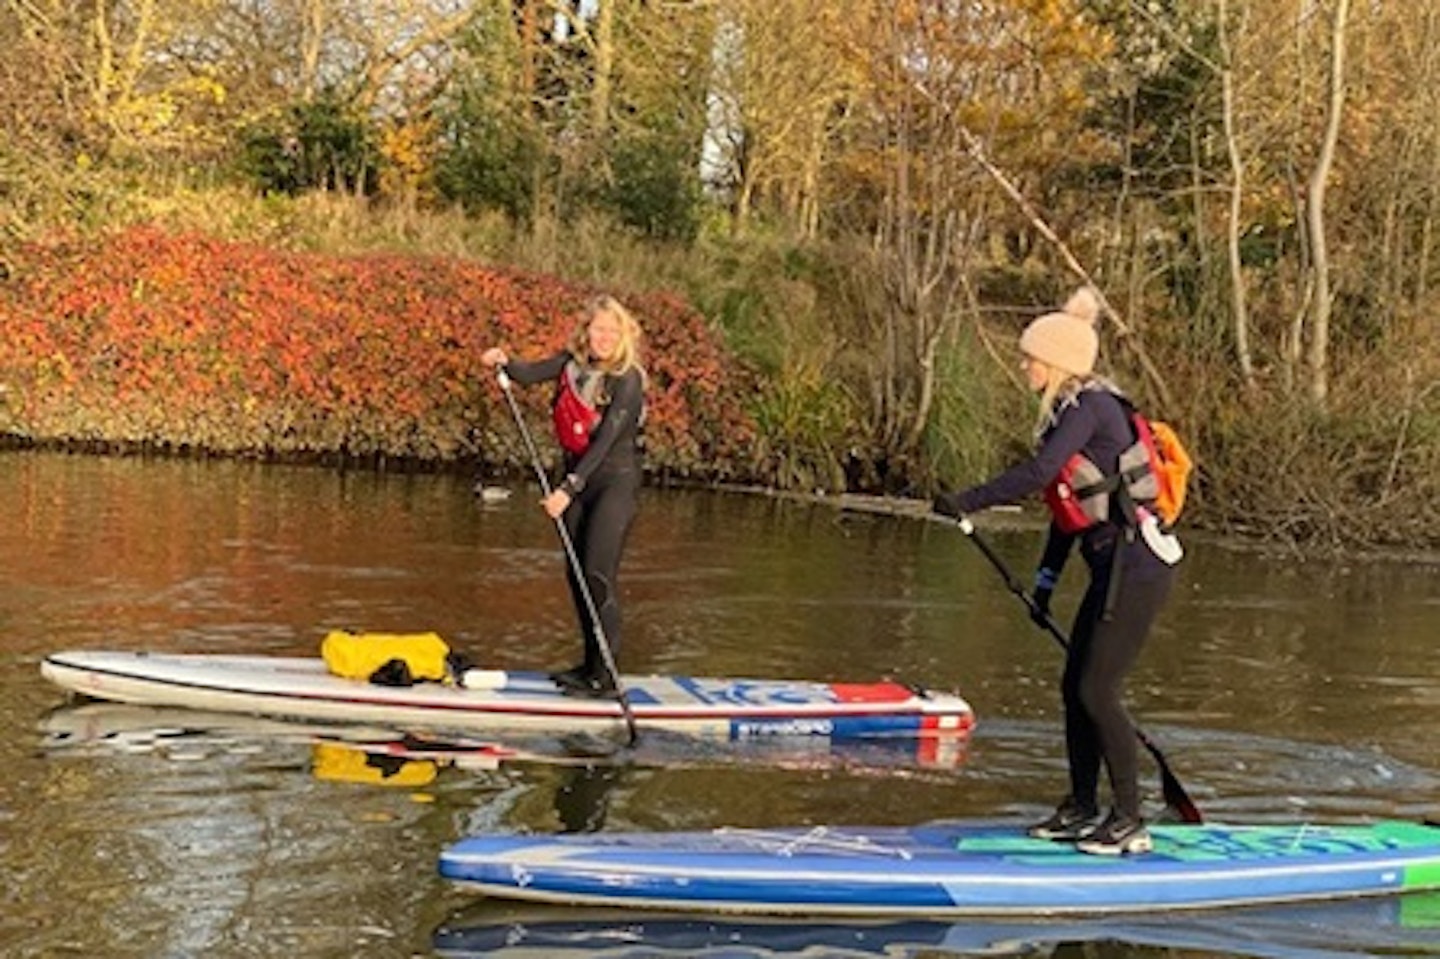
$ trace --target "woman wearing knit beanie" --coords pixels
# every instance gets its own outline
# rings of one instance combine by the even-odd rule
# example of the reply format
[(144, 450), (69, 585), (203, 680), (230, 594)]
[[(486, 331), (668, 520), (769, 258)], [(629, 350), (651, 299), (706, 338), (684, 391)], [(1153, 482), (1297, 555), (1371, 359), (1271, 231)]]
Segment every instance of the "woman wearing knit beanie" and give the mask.
[[(1116, 855), (1146, 852), (1153, 848), (1140, 809), (1137, 734), (1123, 702), (1123, 685), (1171, 588), (1175, 571), (1136, 534), (1133, 505), (1121, 509), (1120, 457), (1137, 443), (1129, 404), (1113, 385), (1093, 372), (1098, 356), (1098, 301), (1086, 287), (1072, 295), (1061, 311), (1040, 316), (1026, 327), (1019, 340), (1028, 385), (1041, 397), (1036, 455), (980, 485), (935, 497), (934, 509), (956, 518), (1045, 491), (1053, 514), (1032, 592), (1034, 617), (1042, 627), (1048, 626), (1050, 598), (1076, 541), (1091, 577), (1074, 619), (1062, 680), (1066, 743), (1069, 766), (1069, 792), (1051, 816), (1028, 829), (1031, 836), (1074, 842), (1084, 852)], [(1099, 783), (1102, 764), (1108, 775), (1113, 808), (1107, 817), (1100, 817)]]

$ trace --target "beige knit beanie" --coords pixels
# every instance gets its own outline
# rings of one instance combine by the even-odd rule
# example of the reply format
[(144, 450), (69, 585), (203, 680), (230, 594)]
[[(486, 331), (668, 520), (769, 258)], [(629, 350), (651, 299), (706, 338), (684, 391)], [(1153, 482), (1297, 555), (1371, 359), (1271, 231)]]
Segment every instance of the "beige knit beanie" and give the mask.
[(1098, 357), (1099, 345), (1096, 323), (1099, 317), (1099, 303), (1094, 293), (1086, 286), (1073, 292), (1060, 312), (1046, 314), (1031, 322), (1021, 334), (1019, 345), (1023, 353), (1067, 373), (1078, 376), (1087, 376), (1092, 373)]

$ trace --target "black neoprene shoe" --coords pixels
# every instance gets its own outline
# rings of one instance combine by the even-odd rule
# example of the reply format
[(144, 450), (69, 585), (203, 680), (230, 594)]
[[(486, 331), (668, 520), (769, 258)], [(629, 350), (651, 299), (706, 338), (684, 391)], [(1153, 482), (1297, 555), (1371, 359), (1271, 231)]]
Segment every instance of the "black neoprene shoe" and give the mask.
[(1141, 854), (1153, 851), (1153, 842), (1142, 819), (1114, 811), (1091, 833), (1077, 843), (1076, 848), (1086, 854), (1115, 856)]
[(1047, 819), (1028, 828), (1027, 832), (1031, 837), (1059, 841), (1074, 842), (1087, 838), (1100, 825), (1101, 817), (1097, 808), (1083, 806), (1072, 797), (1067, 796)]
[(564, 695), (588, 698), (613, 698), (617, 692), (615, 684), (608, 675), (596, 676), (587, 674), (574, 684), (562, 686), (562, 691)]
[(566, 670), (550, 673), (549, 678), (558, 685), (564, 688), (589, 685), (593, 674), (583, 662)]

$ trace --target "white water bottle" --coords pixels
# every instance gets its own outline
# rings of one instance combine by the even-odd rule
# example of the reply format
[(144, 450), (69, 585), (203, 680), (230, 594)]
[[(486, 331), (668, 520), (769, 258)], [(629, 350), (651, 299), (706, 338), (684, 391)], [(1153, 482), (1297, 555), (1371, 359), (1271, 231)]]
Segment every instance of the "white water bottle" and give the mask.
[(467, 689), (502, 689), (506, 686), (508, 677), (506, 671), (502, 670), (470, 668), (464, 671), (460, 677), (460, 685)]

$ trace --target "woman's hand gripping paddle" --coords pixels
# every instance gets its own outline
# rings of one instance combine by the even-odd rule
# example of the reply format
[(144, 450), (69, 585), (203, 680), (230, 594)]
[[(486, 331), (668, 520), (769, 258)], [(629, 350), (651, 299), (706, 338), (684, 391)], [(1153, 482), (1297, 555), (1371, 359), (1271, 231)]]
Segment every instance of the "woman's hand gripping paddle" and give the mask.
[[(963, 533), (978, 547), (1005, 582), (1008, 590), (1023, 602), (1035, 622), (1043, 623), (1044, 627), (1062, 648), (1068, 651), (1070, 643), (1067, 636), (1047, 611), (1040, 608), (985, 540), (981, 537), (968, 517), (960, 516), (956, 522)], [(1160, 749), (1137, 724), (1135, 731), (1138, 738), (1157, 763), (1161, 776), (1163, 794), (1167, 804), (1187, 823), (1201, 823), (1203, 819), (1200, 812), (1174, 774)]]
[[(587, 583), (570, 535), (561, 517), (554, 517), (554, 524), (592, 626), (604, 664), (614, 684), (616, 698), (621, 706), (629, 737), (628, 744), (633, 746), (638, 738), (636, 722), (607, 637), (604, 632), (600, 616)], [(550, 483), (542, 465), (538, 451), (511, 390), (511, 381), (503, 365), (497, 368), (497, 379), (527, 450), (543, 496), (548, 497), (552, 492)]]

